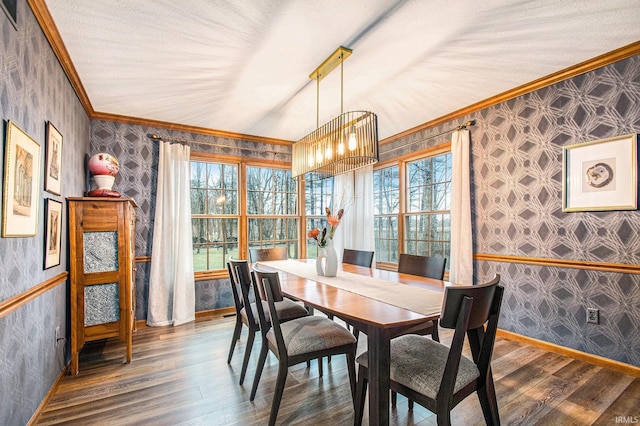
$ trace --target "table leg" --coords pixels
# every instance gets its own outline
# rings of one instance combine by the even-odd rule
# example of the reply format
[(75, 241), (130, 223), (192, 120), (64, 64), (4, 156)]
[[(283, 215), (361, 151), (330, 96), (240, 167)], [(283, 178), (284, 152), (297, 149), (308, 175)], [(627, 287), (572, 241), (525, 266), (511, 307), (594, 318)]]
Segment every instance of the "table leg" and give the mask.
[(369, 425), (389, 425), (389, 388), (390, 366), (390, 335), (389, 331), (385, 329), (372, 327), (367, 333), (368, 339), (368, 371), (369, 375), (368, 379), (369, 395)]

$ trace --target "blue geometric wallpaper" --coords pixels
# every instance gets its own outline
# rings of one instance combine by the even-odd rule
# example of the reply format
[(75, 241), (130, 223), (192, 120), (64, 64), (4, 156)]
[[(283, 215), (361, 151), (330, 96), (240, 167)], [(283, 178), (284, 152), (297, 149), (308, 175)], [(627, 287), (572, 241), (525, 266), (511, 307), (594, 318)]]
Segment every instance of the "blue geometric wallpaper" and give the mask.
[[(17, 1), (18, 27), (17, 31), (0, 11), (0, 136), (0, 158), (4, 158), (5, 125), (8, 120), (12, 121), (40, 144), (41, 161), (37, 235), (32, 237), (16, 238), (0, 238), (0, 302), (8, 299), (68, 270), (67, 250), (67, 221), (66, 196), (81, 196), (84, 189), (83, 178), (83, 158), (89, 147), (90, 121), (26, 2)], [(68, 282), (64, 282), (15, 311), (0, 319), (0, 425), (23, 425), (27, 423), (66, 364), (68, 348), (65, 341), (55, 342), (55, 328), (60, 327), (61, 335), (68, 337)], [(47, 270), (43, 269), (44, 223), (44, 198), (51, 198), (63, 203), (61, 264)], [(47, 120), (51, 122), (63, 135), (61, 196), (53, 195), (43, 190), (45, 142), (45, 127)], [(0, 175), (4, 176), (4, 162), (0, 161)]]

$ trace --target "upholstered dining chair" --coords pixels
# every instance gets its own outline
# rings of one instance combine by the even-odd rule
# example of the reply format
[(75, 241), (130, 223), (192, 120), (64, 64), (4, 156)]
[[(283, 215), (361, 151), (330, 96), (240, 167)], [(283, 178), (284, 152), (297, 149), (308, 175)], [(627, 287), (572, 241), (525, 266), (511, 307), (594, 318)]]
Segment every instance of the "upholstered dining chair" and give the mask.
[(373, 260), (374, 255), (374, 251), (367, 251), (348, 249), (345, 248), (343, 251), (342, 263), (344, 263), (371, 268)]
[[(253, 286), (247, 260), (235, 260), (230, 258), (227, 265), (232, 283), (241, 290), (241, 307), (239, 311), (240, 324), (245, 324), (248, 329), (248, 335), (239, 383), (243, 384), (256, 333), (260, 330), (261, 325), (259, 321), (257, 302), (258, 300), (263, 310), (268, 311), (268, 306), (267, 302), (259, 297), (255, 297), (253, 302), (251, 298)], [(280, 320), (285, 321), (309, 315), (308, 311), (302, 306), (288, 299), (282, 299), (275, 304), (278, 311)], [(228, 359), (228, 363), (231, 363), (232, 353), (235, 343), (240, 336), (241, 328), (238, 331), (238, 319), (236, 319), (236, 325), (234, 332), (232, 346)], [(266, 327), (271, 326), (267, 320)]]
[[(470, 394), (477, 393), (486, 423), (490, 425), (500, 425), (497, 402), (490, 364), (504, 289), (499, 284), (500, 276), (496, 275), (494, 279), (484, 284), (472, 286), (451, 286), (445, 288), (440, 324), (443, 328), (454, 329), (453, 339), (450, 347), (420, 335), (405, 335), (391, 340), (390, 379), (390, 389), (404, 395), (436, 414), (438, 426), (451, 424), (450, 411)], [(364, 352), (357, 359), (359, 366), (356, 396), (356, 426), (362, 423), (367, 380), (368, 353)], [(462, 355), (466, 333), (473, 358)]]
[[(254, 266), (254, 275), (255, 283), (262, 286), (268, 300), (271, 329), (265, 333), (265, 341), (261, 350), (250, 400), (254, 400), (259, 379), (262, 372), (268, 351), (272, 352), (279, 361), (278, 372), (269, 420), (269, 425), (274, 425), (278, 414), (280, 404), (283, 394), (289, 367), (304, 362), (326, 356), (342, 354), (346, 355), (352, 398), (355, 391), (355, 363), (356, 339), (347, 329), (326, 318), (318, 316), (308, 316), (281, 323), (278, 312), (275, 308), (276, 300), (282, 298), (278, 272), (265, 271)], [(266, 328), (267, 319), (261, 305), (257, 305), (263, 332)]]
[(288, 259), (288, 255), (286, 247), (275, 247), (273, 248), (262, 248), (258, 249), (252, 248), (249, 249), (250, 259), (252, 263), (260, 261), (280, 260), (284, 260)]

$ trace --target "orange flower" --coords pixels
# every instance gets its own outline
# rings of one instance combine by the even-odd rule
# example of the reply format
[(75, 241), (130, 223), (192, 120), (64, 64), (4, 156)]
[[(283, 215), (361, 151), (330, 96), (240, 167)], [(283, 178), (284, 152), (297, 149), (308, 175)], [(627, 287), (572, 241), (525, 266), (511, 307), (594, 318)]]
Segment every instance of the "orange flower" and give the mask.
[(318, 236), (320, 232), (319, 229), (315, 228), (317, 229), (313, 229), (308, 232), (308, 237), (313, 239), (317, 239)]
[(340, 222), (340, 218), (336, 216), (331, 216), (330, 214), (327, 218), (327, 222), (333, 227), (337, 227), (338, 226)]

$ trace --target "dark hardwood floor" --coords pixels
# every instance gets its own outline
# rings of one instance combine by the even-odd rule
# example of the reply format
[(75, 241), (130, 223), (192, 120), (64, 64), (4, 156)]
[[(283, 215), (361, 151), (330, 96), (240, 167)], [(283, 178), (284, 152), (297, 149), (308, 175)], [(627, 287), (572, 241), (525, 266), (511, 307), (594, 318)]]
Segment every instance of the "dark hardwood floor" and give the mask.
[[(94, 425), (267, 425), (278, 360), (269, 354), (254, 403), (248, 400), (260, 346), (257, 338), (244, 386), (238, 384), (246, 335), (245, 327), (230, 366), (226, 362), (234, 322), (233, 318), (210, 317), (181, 327), (141, 328), (134, 334), (133, 363), (123, 364), (123, 348), (119, 342), (111, 341), (89, 344), (81, 354), (79, 375), (65, 377), (40, 417), (37, 424)], [(527, 425), (573, 425), (614, 424), (640, 417), (640, 379), (609, 370), (509, 340), (498, 338), (492, 364), (502, 424)], [(316, 362), (309, 368), (304, 364), (291, 368), (278, 417), (278, 425), (353, 425), (353, 412), (344, 357), (333, 357), (331, 363), (324, 360), (324, 377), (319, 377)], [(398, 396), (398, 405), (391, 410), (391, 423), (397, 425), (436, 425), (435, 415), (417, 405), (409, 412), (405, 398)], [(473, 394), (452, 411), (453, 425), (484, 425), (479, 401)], [(359, 352), (365, 348), (366, 336), (361, 336)], [(442, 341), (447, 342), (451, 335), (441, 331)]]

